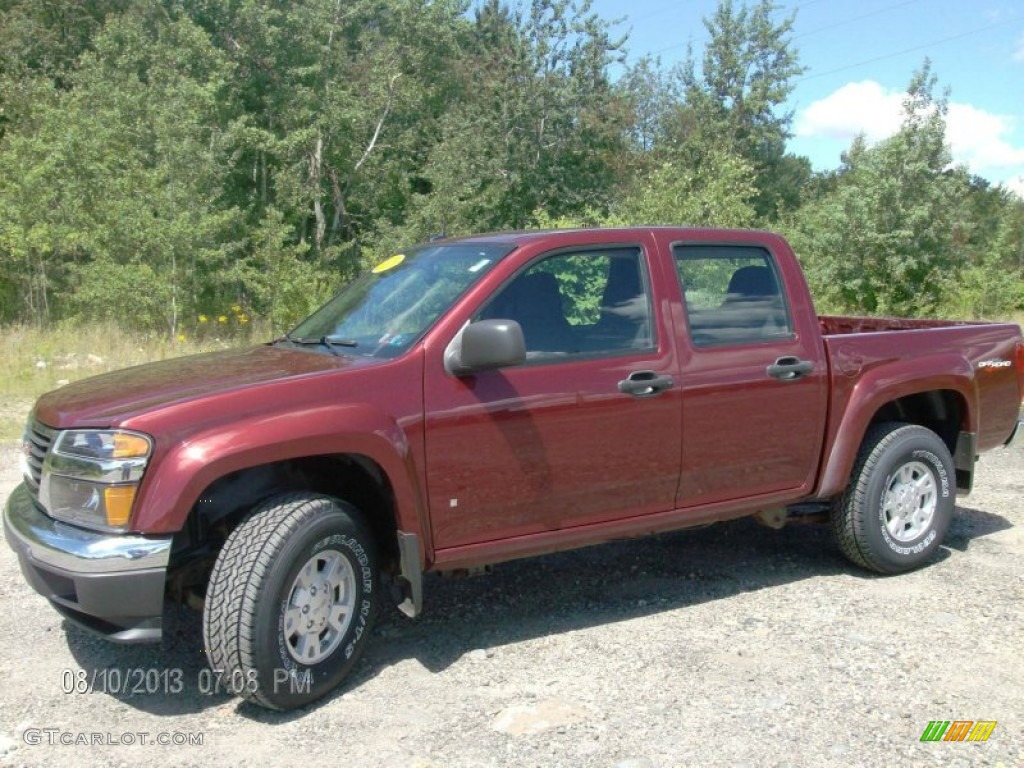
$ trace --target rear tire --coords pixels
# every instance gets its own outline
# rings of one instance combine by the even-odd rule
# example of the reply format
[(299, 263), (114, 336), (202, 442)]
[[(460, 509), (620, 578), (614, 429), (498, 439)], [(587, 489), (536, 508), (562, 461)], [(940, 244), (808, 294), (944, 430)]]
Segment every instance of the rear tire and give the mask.
[(293, 709), (315, 701), (336, 687), (353, 667), (369, 639), (375, 616), (379, 580), (374, 542), (359, 510), (340, 500), (307, 492), (276, 497), (260, 505), (232, 532), (219, 555), (211, 575), (204, 608), (203, 635), (216, 686), (261, 706), (281, 710)]
[(902, 573), (919, 567), (931, 559), (941, 545), (953, 517), (955, 501), (955, 470), (947, 446), (934, 432), (923, 427), (893, 422), (876, 425), (868, 432), (858, 455), (847, 491), (833, 503), (831, 517), (834, 536), (842, 552), (853, 562), (872, 571), (887, 574)]

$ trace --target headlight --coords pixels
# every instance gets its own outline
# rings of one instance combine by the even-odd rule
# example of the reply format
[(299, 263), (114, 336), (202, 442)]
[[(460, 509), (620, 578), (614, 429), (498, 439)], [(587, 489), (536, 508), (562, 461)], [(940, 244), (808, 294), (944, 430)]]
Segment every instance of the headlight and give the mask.
[(152, 450), (152, 441), (148, 436), (123, 430), (67, 430), (58, 434), (43, 464), (39, 500), (53, 518), (97, 529), (115, 531), (124, 530), (128, 525), (136, 492)]

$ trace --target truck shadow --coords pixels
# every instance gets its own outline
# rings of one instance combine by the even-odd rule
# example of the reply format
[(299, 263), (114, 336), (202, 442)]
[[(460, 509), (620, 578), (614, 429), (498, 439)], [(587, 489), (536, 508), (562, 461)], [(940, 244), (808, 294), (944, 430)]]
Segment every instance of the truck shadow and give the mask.
[[(393, 609), (383, 608), (369, 648), (346, 682), (323, 703), (356, 688), (392, 665), (412, 658), (432, 672), (441, 672), (470, 652), (632, 619), (810, 579), (842, 574), (861, 579), (884, 578), (851, 566), (837, 550), (827, 525), (793, 525), (774, 532), (748, 518), (695, 529), (618, 542), (497, 565), (487, 576), (455, 579), (430, 574), (425, 583), (426, 611), (418, 620), (410, 621)], [(163, 643), (153, 646), (115, 646), (65, 622), (69, 648), (82, 670), (154, 670), (158, 672), (133, 690), (107, 693), (133, 707), (162, 717), (211, 710), (271, 724), (287, 722), (320, 706), (320, 702), (291, 713), (271, 712), (227, 696), (210, 671), (203, 651), (200, 613), (183, 606), (167, 604)], [(1005, 518), (981, 510), (959, 507), (938, 561), (951, 557), (950, 548), (965, 552), (973, 540), (1012, 527)], [(180, 690), (168, 690), (164, 680), (181, 682)]]
[[(693, 606), (743, 593), (838, 574), (866, 580), (893, 578), (867, 572), (849, 563), (836, 548), (828, 525), (791, 525), (779, 531), (768, 530), (748, 518), (698, 529), (627, 541), (499, 565), (492, 574), (457, 581), (432, 575), (425, 588), (429, 610), (413, 623), (392, 610), (378, 623), (378, 633), (384, 639), (368, 650), (367, 659), (349, 684), (356, 685), (383, 667), (413, 657), (431, 671), (440, 671), (472, 651)], [(1003, 516), (959, 506), (944, 545), (933, 562), (946, 560), (954, 549), (966, 552), (972, 540), (1012, 527)]]
[(1002, 517), (985, 511), (967, 507), (957, 506), (956, 514), (944, 542), (944, 548), (949, 548), (963, 552), (967, 551), (971, 542), (975, 539), (990, 535), (1011, 528), (1012, 524)]

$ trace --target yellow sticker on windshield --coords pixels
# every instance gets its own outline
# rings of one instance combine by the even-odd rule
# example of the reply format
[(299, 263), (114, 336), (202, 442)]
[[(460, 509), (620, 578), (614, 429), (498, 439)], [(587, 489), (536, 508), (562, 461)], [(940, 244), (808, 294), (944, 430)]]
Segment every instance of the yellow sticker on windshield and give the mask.
[(376, 274), (382, 273), (396, 267), (402, 263), (406, 258), (404, 254), (397, 254), (374, 266), (371, 271)]

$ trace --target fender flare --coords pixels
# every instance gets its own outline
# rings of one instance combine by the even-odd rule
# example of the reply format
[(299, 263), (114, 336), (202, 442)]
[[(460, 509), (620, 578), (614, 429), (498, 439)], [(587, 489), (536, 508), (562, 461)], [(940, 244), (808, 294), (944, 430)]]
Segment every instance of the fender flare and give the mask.
[(155, 464), (143, 480), (133, 520), (133, 528), (153, 534), (178, 532), (203, 491), (218, 479), (236, 471), (291, 459), (344, 454), (365, 457), (378, 465), (392, 486), (396, 507), (396, 520), (400, 529), (419, 534), (423, 531), (425, 506), (408, 437), (400, 425), (378, 408), (367, 404), (343, 403), (311, 407), (298, 412), (291, 411), (260, 415), (215, 425), (166, 446), (158, 446)]
[(875, 415), (887, 404), (907, 396), (938, 391), (951, 391), (959, 395), (965, 403), (964, 424), (958, 426), (958, 430), (977, 431), (977, 384), (973, 368), (966, 358), (958, 354), (941, 354), (894, 361), (866, 371), (855, 386), (845, 406), (843, 416), (830, 443), (826, 448), (819, 485), (815, 495), (819, 498), (828, 498), (839, 493), (847, 486), (860, 446)]

